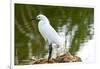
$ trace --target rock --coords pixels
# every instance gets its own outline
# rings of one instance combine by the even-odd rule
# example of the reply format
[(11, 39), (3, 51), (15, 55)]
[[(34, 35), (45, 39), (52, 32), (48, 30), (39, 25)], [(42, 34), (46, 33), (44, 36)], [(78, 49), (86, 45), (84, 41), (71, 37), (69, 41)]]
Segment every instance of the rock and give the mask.
[(49, 60), (49, 61), (48, 63), (48, 59), (41, 58), (32, 62), (32, 64), (43, 64), (56, 63), (64, 63), (77, 62), (82, 62), (81, 58), (77, 56), (74, 56), (69, 53), (65, 54), (64, 54), (60, 56), (58, 56), (54, 59)]
[(72, 62), (82, 62), (81, 58), (77, 56), (74, 56), (73, 60), (72, 58)]

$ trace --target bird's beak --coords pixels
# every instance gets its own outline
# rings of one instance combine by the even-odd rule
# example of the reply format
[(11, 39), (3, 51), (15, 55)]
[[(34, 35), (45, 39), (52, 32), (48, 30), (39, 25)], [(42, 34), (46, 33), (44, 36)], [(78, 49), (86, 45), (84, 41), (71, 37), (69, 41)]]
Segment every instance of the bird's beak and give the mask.
[(31, 20), (36, 20), (36, 18), (32, 18)]
[(37, 18), (33, 18), (30, 20), (38, 22), (39, 20)]

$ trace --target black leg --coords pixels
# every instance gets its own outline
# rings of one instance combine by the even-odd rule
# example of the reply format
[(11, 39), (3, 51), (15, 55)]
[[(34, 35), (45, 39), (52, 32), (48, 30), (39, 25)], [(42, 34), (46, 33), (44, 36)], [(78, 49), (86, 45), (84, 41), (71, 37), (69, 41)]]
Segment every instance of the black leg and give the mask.
[(50, 59), (52, 54), (52, 44), (50, 44), (49, 47), (49, 52), (48, 61), (48, 63)]

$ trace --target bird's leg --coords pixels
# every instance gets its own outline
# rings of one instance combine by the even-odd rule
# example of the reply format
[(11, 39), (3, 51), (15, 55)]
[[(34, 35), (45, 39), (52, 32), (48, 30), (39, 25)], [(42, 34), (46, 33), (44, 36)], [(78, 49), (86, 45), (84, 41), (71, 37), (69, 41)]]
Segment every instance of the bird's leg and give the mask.
[(49, 47), (49, 52), (48, 61), (48, 63), (50, 59), (52, 54), (52, 44), (50, 44)]

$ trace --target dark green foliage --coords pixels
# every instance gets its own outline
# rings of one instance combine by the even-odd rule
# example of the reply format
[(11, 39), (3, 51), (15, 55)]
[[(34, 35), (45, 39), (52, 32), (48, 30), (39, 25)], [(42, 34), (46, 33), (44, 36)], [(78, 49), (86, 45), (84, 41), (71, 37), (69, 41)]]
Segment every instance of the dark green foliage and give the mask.
[[(69, 51), (73, 54), (75, 54), (79, 49), (81, 45), (82, 44), (86, 42), (91, 39), (92, 39), (92, 35), (94, 34), (89, 32), (93, 31), (93, 23), (94, 13), (94, 9), (92, 8), (73, 7), (54, 6), (47, 6), (39, 5), (23, 4), (15, 4), (15, 18), (14, 16), (15, 22), (14, 20), (15, 28), (15, 34), (14, 32), (15, 36), (14, 35), (15, 39), (15, 57), (16, 55), (16, 49), (17, 51), (17, 55), (19, 60), (28, 59), (28, 47), (27, 45), (28, 41), (30, 38), (26, 36), (26, 33), (32, 33), (34, 35), (34, 39), (32, 39), (32, 52), (34, 56), (38, 56), (42, 54), (42, 58), (44, 56), (47, 51), (45, 49), (45, 43), (43, 37), (42, 38), (38, 30), (37, 23), (36, 21), (31, 21), (31, 18), (35, 17), (40, 13), (41, 13), (47, 16), (50, 21), (51, 25), (56, 29), (57, 32), (57, 28), (60, 24), (60, 26), (65, 25), (66, 25), (70, 22), (70, 25), (68, 27), (68, 33), (67, 31), (66, 35), (72, 31), (74, 26), (76, 25), (78, 26), (78, 30), (76, 31), (73, 39), (72, 40), (71, 45)], [(20, 31), (20, 28), (19, 30), (18, 25), (20, 25), (22, 30), (24, 30), (24, 32)], [(61, 24), (59, 23), (59, 19), (61, 19)], [(68, 20), (69, 18), (70, 20), (69, 22)], [(29, 28), (26, 27), (28, 26)]]

